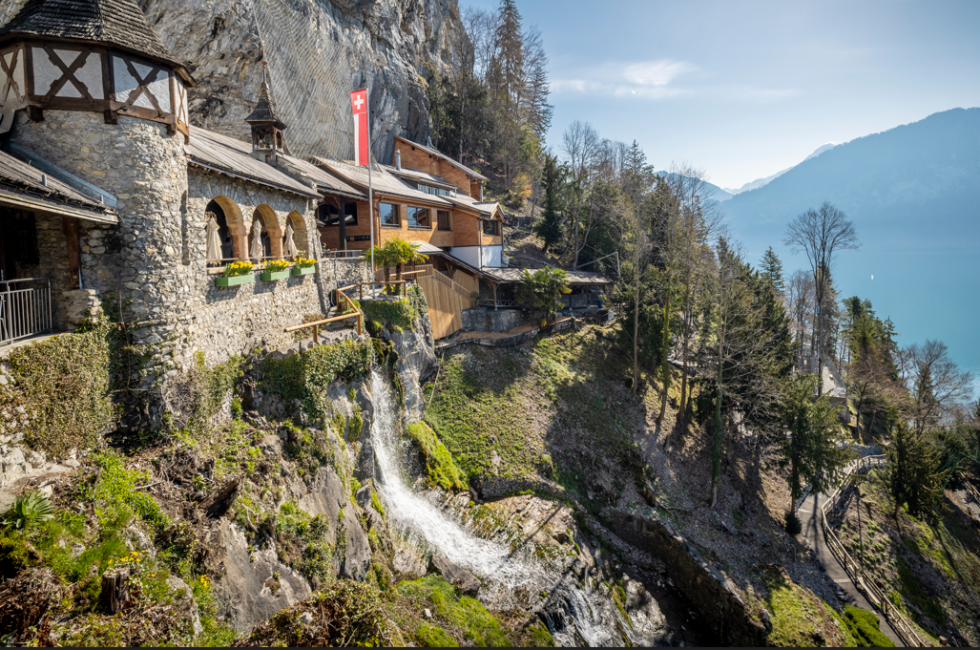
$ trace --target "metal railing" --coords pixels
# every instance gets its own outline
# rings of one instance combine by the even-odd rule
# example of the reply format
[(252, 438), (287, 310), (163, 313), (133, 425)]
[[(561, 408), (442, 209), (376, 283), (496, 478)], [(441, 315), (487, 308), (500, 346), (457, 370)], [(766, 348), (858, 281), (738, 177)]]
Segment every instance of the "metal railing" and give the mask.
[[(27, 278), (0, 282), (0, 346), (8, 345), (14, 341), (50, 331), (53, 327), (50, 280), (46, 278)], [(21, 284), (30, 282), (43, 283), (41, 287), (12, 288), (12, 285)]]
[(322, 249), (322, 254), (324, 258), (358, 258), (365, 257), (368, 251), (360, 250), (332, 250)]

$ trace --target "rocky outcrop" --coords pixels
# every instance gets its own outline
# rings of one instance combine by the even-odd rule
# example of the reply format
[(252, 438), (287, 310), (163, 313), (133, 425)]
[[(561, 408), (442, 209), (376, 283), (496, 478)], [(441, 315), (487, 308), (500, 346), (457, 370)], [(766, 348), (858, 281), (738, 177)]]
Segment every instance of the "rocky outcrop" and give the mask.
[(678, 589), (698, 611), (704, 623), (723, 645), (765, 647), (771, 625), (764, 615), (760, 621), (752, 616), (743, 600), (727, 578), (707, 562), (689, 542), (675, 533), (667, 522), (642, 517), (630, 512), (619, 510), (610, 510), (604, 513), (608, 523), (617, 536), (662, 561)]
[(279, 113), (288, 126), (287, 145), (296, 156), (315, 154), (350, 159), (353, 149), (349, 92), (366, 86), (370, 91), (373, 152), (383, 162), (391, 162), (395, 133), (424, 143), (429, 137), (428, 103), (425, 81), (429, 69), (447, 75), (470, 60), (472, 48), (461, 21), (457, 0), (216, 0), (206, 3), (189, 3), (176, 0), (140, 0), (152, 26), (179, 60), (185, 61), (199, 85), (190, 92), (191, 122), (247, 141), (249, 132), (243, 120), (256, 103), (262, 77), (260, 62), (267, 62), (270, 82)]
[(425, 402), (421, 384), (438, 369), (438, 360), (435, 355), (430, 319), (427, 315), (417, 318), (412, 329), (391, 333), (385, 332), (385, 336), (390, 339), (398, 356), (396, 369), (404, 392), (405, 417), (407, 422), (417, 422), (422, 418)]

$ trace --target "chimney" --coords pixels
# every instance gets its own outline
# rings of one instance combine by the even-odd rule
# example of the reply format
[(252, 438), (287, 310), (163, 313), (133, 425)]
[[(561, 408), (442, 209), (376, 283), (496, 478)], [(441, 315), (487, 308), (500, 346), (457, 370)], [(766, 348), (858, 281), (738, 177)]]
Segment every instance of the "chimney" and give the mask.
[(401, 171), (402, 169), (401, 157), (400, 150), (396, 149), (395, 154), (395, 165), (397, 170)]

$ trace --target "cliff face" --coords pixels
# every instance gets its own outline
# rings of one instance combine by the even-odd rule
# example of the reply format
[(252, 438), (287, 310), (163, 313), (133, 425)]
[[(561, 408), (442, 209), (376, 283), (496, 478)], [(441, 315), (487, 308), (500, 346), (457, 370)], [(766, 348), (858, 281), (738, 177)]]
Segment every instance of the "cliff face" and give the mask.
[(420, 77), (427, 65), (444, 74), (460, 68), (469, 58), (472, 47), (461, 22), (457, 0), (213, 0), (191, 3), (180, 0), (139, 0), (148, 19), (177, 58), (186, 62), (199, 85), (191, 91), (191, 122), (240, 139), (248, 139), (249, 129), (243, 121), (256, 101), (262, 74), (260, 61), (266, 61), (271, 88), (280, 113), (287, 125), (286, 140), (291, 153), (302, 156), (313, 154), (349, 158), (353, 155), (352, 124), (349, 91), (368, 86), (372, 113), (372, 150), (379, 160), (390, 163), (395, 133), (424, 142), (429, 138), (428, 107), (425, 86)]

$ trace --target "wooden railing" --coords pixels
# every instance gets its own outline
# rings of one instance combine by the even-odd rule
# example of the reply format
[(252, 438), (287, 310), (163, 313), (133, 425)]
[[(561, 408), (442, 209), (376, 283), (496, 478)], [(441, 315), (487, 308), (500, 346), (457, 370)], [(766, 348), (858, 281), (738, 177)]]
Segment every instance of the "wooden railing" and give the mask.
[(341, 315), (283, 329), (285, 333), (289, 333), (309, 327), (313, 327), (313, 336), (314, 344), (319, 343), (319, 327), (324, 324), (357, 318), (357, 333), (359, 337), (362, 333), (363, 329), (363, 314), (355, 305), (354, 301), (343, 292), (350, 289), (358, 285), (351, 285), (336, 290), (337, 294), (337, 310), (347, 311), (350, 307), (354, 309), (354, 313)]
[(880, 610), (907, 647), (928, 647), (932, 645), (924, 640), (908, 617), (891, 602), (885, 589), (870, 575), (865, 574), (860, 563), (853, 559), (833, 530), (826, 518), (827, 511), (835, 508), (844, 490), (854, 477), (871, 467), (884, 465), (887, 459), (883, 456), (867, 456), (851, 467), (847, 477), (840, 487), (822, 504), (820, 514), (823, 520), (823, 528), (828, 546), (856, 587), (863, 592), (871, 603)]

